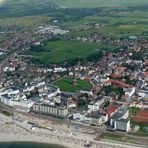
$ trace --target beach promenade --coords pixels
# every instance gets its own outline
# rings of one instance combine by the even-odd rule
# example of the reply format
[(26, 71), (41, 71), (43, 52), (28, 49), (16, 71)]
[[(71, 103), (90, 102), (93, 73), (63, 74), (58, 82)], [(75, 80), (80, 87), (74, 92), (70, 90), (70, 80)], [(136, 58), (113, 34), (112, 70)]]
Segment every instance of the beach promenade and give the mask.
[(68, 148), (84, 148), (84, 145), (86, 141), (91, 141), (92, 143), (91, 148), (141, 148), (140, 146), (124, 144), (119, 142), (105, 141), (95, 141), (93, 140), (95, 136), (96, 135), (92, 135), (81, 133), (76, 132), (73, 134), (69, 132), (65, 127), (61, 125), (61, 129), (59, 128), (60, 126), (59, 124), (56, 129), (52, 124), (53, 129), (52, 131), (47, 129), (37, 128), (32, 129), (32, 126), (30, 125), (25, 121), (21, 122), (17, 120), (12, 117), (8, 117), (0, 113), (0, 142), (22, 141), (33, 142), (48, 143), (62, 145)]

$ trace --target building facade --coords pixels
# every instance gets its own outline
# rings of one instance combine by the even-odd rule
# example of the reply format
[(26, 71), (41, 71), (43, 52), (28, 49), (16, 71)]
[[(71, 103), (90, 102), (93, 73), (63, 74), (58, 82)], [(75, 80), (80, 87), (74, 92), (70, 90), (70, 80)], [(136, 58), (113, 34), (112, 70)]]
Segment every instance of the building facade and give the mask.
[(58, 107), (60, 106), (56, 107), (58, 106), (53, 106), (49, 104), (44, 103), (40, 102), (42, 103), (38, 103), (36, 102), (32, 107), (32, 111), (36, 113), (39, 113), (53, 116), (58, 117), (64, 118), (65, 117), (68, 115), (68, 110), (66, 106), (64, 106)]

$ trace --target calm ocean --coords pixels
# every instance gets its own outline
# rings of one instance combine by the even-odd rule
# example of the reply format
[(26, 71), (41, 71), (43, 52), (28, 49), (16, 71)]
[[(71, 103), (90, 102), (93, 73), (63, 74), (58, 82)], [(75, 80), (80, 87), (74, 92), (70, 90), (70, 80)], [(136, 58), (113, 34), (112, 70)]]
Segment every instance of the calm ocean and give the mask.
[(49, 144), (36, 143), (28, 142), (8, 142), (10, 143), (6, 142), (2, 142), (1, 144), (0, 142), (0, 148), (67, 148), (59, 145)]

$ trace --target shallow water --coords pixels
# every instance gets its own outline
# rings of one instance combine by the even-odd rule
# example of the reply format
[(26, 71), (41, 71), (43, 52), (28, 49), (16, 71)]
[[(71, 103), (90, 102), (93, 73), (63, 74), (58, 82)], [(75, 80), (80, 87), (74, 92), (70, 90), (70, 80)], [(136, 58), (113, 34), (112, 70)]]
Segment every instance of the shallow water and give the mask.
[(3, 142), (1, 143), (0, 144), (0, 148), (66, 148), (66, 147), (58, 145), (50, 144), (37, 143), (27, 142)]

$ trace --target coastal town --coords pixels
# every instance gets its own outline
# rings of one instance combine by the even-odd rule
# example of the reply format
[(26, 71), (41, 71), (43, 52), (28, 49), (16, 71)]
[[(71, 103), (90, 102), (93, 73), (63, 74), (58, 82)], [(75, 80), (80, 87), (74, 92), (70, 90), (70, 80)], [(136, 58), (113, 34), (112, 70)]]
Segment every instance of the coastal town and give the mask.
[[(27, 6), (27, 16), (20, 17), (18, 16), (14, 20), (9, 18), (3, 21), (0, 20), (0, 142), (20, 141), (29, 142), (50, 143), (71, 148), (83, 148), (87, 147), (94, 148), (147, 148), (148, 142), (148, 38), (146, 14), (146, 8), (141, 6), (112, 8), (105, 7), (99, 8), (69, 8), (50, 3), (51, 12), (46, 13), (42, 16), (29, 16), (28, 5)], [(39, 11), (44, 12), (47, 8)], [(0, 10), (2, 6), (0, 0)], [(34, 9), (31, 11), (39, 12)], [(145, 17), (142, 16), (145, 12)]]
[[(38, 118), (44, 118), (50, 121), (54, 119), (61, 122), (66, 125), (71, 134), (71, 137), (75, 135), (73, 131), (79, 132), (85, 134), (90, 135), (91, 138), (87, 137), (85, 141), (99, 141), (103, 134), (106, 135), (116, 131), (116, 135), (123, 135), (128, 134), (129, 136), (138, 132), (144, 127), (143, 123), (148, 123), (148, 104), (147, 99), (148, 75), (147, 68), (148, 64), (147, 53), (147, 41), (133, 36), (123, 40), (117, 39), (113, 40), (109, 38), (105, 39), (100, 35), (95, 33), (90, 36), (72, 37), (65, 35), (70, 31), (62, 29), (57, 26), (52, 26), (46, 27), (40, 26), (37, 31), (23, 33), (13, 39), (1, 43), (0, 48), (2, 54), (8, 54), (8, 57), (2, 61), (0, 66), (1, 70), (0, 96), (1, 108), (4, 109), (17, 118), (17, 113)], [(80, 60), (74, 65), (64, 65), (59, 64), (39, 65), (28, 62), (31, 57), (32, 56), (27, 54), (31, 48), (37, 48), (43, 45), (47, 40), (52, 40), (55, 39), (62, 39), (73, 40), (83, 42), (95, 42), (99, 44), (103, 43), (117, 46), (121, 50), (111, 53), (104, 50), (99, 50), (101, 53), (101, 57), (97, 56), (91, 57), (95, 61), (91, 61), (81, 64)], [(40, 126), (35, 119), (33, 122), (29, 121), (24, 125), (23, 120), (19, 123), (22, 127), (26, 126), (26, 130), (33, 130), (37, 131)], [(44, 128), (48, 129), (50, 127), (48, 123)], [(125, 47), (128, 48), (128, 52), (121, 47)], [(142, 143), (147, 143), (147, 140), (143, 140)], [(141, 144), (141, 142), (137, 140), (137, 144)], [(62, 81), (69, 84), (62, 84)], [(83, 128), (83, 126), (88, 128)], [(136, 138), (138, 139), (138, 134)]]

